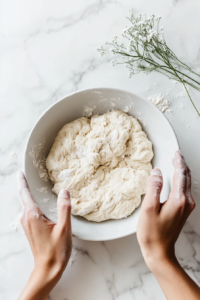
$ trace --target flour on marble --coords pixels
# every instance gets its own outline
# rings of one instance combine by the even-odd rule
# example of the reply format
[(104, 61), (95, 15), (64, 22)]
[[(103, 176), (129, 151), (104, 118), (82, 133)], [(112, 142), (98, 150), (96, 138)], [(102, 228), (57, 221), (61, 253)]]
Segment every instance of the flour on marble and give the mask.
[(9, 155), (10, 157), (14, 158), (18, 157), (17, 156), (16, 152), (12, 151)]
[(148, 98), (150, 102), (151, 102), (156, 106), (158, 107), (160, 111), (164, 113), (164, 112), (167, 113), (172, 113), (174, 112), (170, 109), (171, 103), (166, 99), (165, 99), (163, 95), (159, 94), (152, 96)]
[(21, 227), (21, 225), (20, 220), (22, 216), (22, 211), (14, 220), (10, 225), (10, 227), (11, 227), (13, 231), (17, 231), (17, 229)]
[(176, 98), (182, 98), (187, 96), (186, 92), (184, 91), (185, 92), (181, 92), (176, 95)]

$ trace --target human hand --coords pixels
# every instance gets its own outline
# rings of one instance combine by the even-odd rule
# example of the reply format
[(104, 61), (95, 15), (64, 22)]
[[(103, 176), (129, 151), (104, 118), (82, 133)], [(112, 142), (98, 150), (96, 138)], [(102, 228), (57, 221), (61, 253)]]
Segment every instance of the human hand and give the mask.
[(180, 151), (176, 151), (174, 161), (173, 161), (175, 169), (173, 180), (173, 186), (168, 199), (165, 203), (161, 204), (160, 201), (160, 196), (163, 184), (163, 178), (160, 170), (156, 168), (152, 172), (148, 183), (147, 192), (143, 202), (139, 219), (137, 230), (137, 236), (145, 261), (151, 270), (160, 262), (166, 260), (175, 260), (174, 245), (187, 218), (195, 207), (195, 203), (191, 194), (191, 176), (190, 171)]
[[(23, 209), (23, 213), (21, 219), (21, 224), (24, 230), (30, 245), (34, 258), (35, 266), (27, 287), (19, 299), (46, 299), (50, 291), (60, 278), (69, 260), (71, 254), (72, 244), (71, 221), (71, 204), (69, 191), (63, 189), (59, 194), (57, 203), (58, 211), (58, 223), (56, 224), (46, 219), (35, 202), (30, 192), (24, 175), (22, 172), (18, 172), (18, 177), (20, 192), (20, 196)], [(38, 291), (35, 295), (31, 288), (33, 285), (35, 292), (37, 289), (35, 286), (38, 286)], [(43, 285), (42, 287), (39, 281), (42, 281)]]

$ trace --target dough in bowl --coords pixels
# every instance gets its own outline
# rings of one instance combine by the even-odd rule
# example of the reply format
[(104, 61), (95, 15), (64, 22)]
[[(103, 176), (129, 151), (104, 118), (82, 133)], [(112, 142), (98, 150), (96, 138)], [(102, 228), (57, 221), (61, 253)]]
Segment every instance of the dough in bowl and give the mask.
[(148, 139), (139, 122), (133, 117), (119, 110), (114, 110), (101, 115), (95, 115), (91, 119), (83, 117), (65, 125), (59, 132), (50, 151), (46, 161), (46, 164), (50, 178), (54, 184), (53, 191), (57, 195), (62, 188), (66, 188), (71, 192), (72, 214), (82, 216), (88, 220), (99, 222), (110, 219), (120, 219), (129, 216), (139, 205), (141, 201), (141, 195), (145, 194), (147, 183), (152, 167), (150, 162), (153, 156), (152, 144)]

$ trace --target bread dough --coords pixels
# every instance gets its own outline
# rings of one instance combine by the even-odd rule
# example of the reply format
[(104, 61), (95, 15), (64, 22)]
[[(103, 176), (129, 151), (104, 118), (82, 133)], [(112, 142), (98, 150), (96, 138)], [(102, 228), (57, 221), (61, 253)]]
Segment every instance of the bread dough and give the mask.
[(82, 216), (88, 220), (99, 222), (109, 219), (120, 219), (129, 216), (139, 205), (141, 201), (141, 195), (145, 194), (147, 183), (152, 167), (150, 162), (153, 156), (152, 145), (136, 119), (119, 110), (114, 110), (103, 115), (95, 115), (90, 119), (83, 117), (65, 125), (59, 132), (47, 158), (46, 163), (50, 178), (54, 184), (53, 191), (57, 195), (62, 188), (68, 188), (71, 194), (72, 210), (72, 214)]

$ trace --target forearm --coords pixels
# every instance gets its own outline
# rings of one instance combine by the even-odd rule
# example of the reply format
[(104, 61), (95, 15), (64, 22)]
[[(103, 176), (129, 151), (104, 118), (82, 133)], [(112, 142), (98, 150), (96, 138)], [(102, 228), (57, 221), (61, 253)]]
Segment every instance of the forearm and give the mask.
[(46, 300), (49, 295), (51, 291), (57, 283), (61, 276), (61, 274), (52, 274), (54, 273), (34, 269), (22, 293), (18, 299), (19, 300)]
[(175, 257), (169, 260), (165, 259), (159, 262), (158, 261), (154, 263), (149, 263), (151, 271), (153, 272), (159, 283), (165, 295), (168, 300), (181, 300), (185, 299), (196, 300), (200, 300), (200, 289), (182, 268)]

